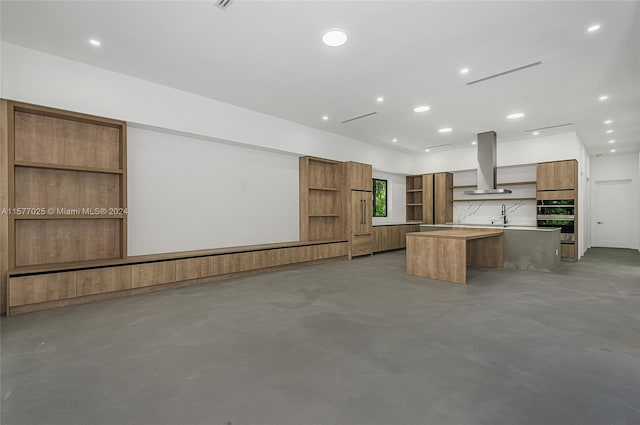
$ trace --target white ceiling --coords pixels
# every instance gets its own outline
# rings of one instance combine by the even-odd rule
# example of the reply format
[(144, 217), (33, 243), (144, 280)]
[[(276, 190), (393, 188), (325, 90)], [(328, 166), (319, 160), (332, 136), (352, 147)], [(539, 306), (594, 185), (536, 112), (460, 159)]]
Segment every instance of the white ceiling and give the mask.
[[(570, 130), (578, 133), (591, 154), (608, 153), (613, 139), (618, 153), (638, 151), (640, 144), (640, 10), (638, 1), (503, 1), (491, 2), (469, 1), (339, 1), (257, 1), (235, 0), (225, 12), (215, 7), (214, 2), (124, 1), (2, 1), (2, 40), (170, 86), (243, 107), (379, 145), (422, 152), (425, 147), (452, 144), (442, 149), (468, 146), (478, 132), (496, 130), (500, 141), (535, 137), (525, 130), (567, 123), (574, 125), (545, 131), (538, 136)], [(344, 47), (330, 48), (321, 43), (321, 35), (329, 28), (343, 28), (350, 36)], [(541, 60), (543, 65), (470, 86), (466, 82)], [(339, 121), (376, 111), (376, 115), (344, 125)], [(431, 105), (431, 111), (418, 115), (412, 108), (422, 104)], [(525, 118), (511, 121), (504, 118), (511, 112), (525, 112)], [(600, 30), (590, 34), (586, 30), (593, 22), (602, 25)], [(100, 49), (88, 45), (91, 36), (102, 41)], [(452, 127), (454, 131), (445, 135), (437, 133), (440, 127)], [(471, 71), (463, 77), (458, 69), (467, 65)], [(606, 102), (597, 101), (602, 93), (610, 96)], [(384, 104), (376, 103), (377, 96), (384, 96)], [(604, 133), (609, 127), (616, 131), (611, 136)], [(603, 124), (605, 118), (615, 121), (609, 126)]]

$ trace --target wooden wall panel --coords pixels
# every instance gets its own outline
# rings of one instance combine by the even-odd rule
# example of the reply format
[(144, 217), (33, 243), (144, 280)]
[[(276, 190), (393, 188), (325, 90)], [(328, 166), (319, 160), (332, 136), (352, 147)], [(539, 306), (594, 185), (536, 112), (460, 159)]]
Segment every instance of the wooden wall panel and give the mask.
[[(8, 185), (9, 177), (9, 143), (8, 114), (9, 114), (7, 102), (4, 100), (0, 100), (0, 212), (4, 209), (9, 207), (9, 189)], [(6, 313), (7, 300), (6, 296), (7, 290), (7, 274), (9, 267), (9, 215), (0, 213), (0, 313)]]
[(176, 279), (180, 281), (185, 280), (196, 279), (215, 275), (214, 270), (213, 257), (209, 256), (205, 257), (192, 258), (176, 260)]
[(131, 265), (132, 275), (131, 273), (132, 279), (131, 284), (132, 288), (136, 288), (173, 282), (176, 282), (176, 261), (165, 261), (153, 263)]
[(452, 201), (453, 185), (453, 173), (437, 173), (434, 177), (434, 224), (440, 224), (451, 223), (453, 220), (453, 205)]
[(407, 237), (407, 273), (410, 274), (459, 283), (466, 283), (466, 245), (464, 240), (456, 239), (417, 237)]
[(341, 211), (340, 206), (340, 192), (334, 191), (310, 190), (308, 197), (308, 211), (309, 215), (314, 215), (331, 214), (340, 215)]
[(332, 161), (313, 158), (309, 158), (309, 187), (334, 188), (340, 188), (342, 184), (342, 177), (343, 169), (341, 163)]
[(119, 219), (79, 219), (73, 220), (61, 219), (59, 220), (16, 220), (15, 255), (17, 267), (26, 266), (108, 259), (115, 259), (120, 257), (120, 228), (121, 224)]
[(123, 266), (119, 267), (112, 267), (83, 270), (78, 270), (76, 274), (77, 296), (84, 296), (129, 289), (132, 287), (131, 280), (132, 275), (131, 266)]
[(341, 239), (343, 235), (343, 226), (341, 220), (336, 217), (310, 217), (309, 220), (310, 223), (309, 228), (309, 240), (324, 240)]
[(99, 125), (25, 112), (15, 112), (15, 160), (43, 163), (113, 169), (121, 169), (119, 141), (120, 135), (119, 129), (111, 126)]
[(44, 275), (39, 275), (19, 277), (12, 277), (9, 281), (9, 304), (11, 307), (69, 298), (76, 296), (76, 272), (64, 272), (60, 273), (52, 273)]
[(83, 209), (81, 208), (120, 208), (120, 174), (106, 174), (61, 170), (55, 170), (36, 168), (16, 167), (15, 174), (15, 206), (18, 207)]

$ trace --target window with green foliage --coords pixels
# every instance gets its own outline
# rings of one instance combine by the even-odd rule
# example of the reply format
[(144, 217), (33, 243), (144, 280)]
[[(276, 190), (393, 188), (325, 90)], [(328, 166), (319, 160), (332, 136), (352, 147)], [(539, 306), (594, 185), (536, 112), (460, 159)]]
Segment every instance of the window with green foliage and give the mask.
[(387, 180), (377, 179), (373, 179), (373, 217), (387, 217)]

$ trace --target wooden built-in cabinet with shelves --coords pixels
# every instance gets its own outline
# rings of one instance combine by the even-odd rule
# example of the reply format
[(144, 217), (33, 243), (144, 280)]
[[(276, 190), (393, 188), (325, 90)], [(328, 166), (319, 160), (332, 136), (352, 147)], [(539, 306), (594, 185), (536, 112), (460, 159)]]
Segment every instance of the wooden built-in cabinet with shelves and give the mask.
[[(0, 188), (0, 207), (3, 211), (1, 222), (2, 230), (0, 272), (2, 279), (0, 290), (5, 298), (8, 271), (37, 266), (73, 265), (108, 260), (120, 260), (126, 258), (127, 236), (126, 157), (126, 122), (1, 99), (2, 119), (0, 149), (2, 184)], [(36, 293), (51, 283), (42, 282), (41, 286), (35, 285), (31, 287)], [(69, 292), (62, 289), (58, 293), (69, 297)]]
[(449, 173), (433, 173), (406, 177), (406, 218), (408, 222), (417, 222), (431, 224), (441, 224), (453, 222), (453, 174)]
[(433, 174), (422, 174), (424, 175), (406, 176), (406, 218), (408, 222), (433, 223)]
[(300, 239), (304, 241), (325, 240), (346, 239), (346, 208), (343, 201), (344, 193), (344, 166), (341, 162), (311, 157), (300, 157), (299, 162), (300, 230)]

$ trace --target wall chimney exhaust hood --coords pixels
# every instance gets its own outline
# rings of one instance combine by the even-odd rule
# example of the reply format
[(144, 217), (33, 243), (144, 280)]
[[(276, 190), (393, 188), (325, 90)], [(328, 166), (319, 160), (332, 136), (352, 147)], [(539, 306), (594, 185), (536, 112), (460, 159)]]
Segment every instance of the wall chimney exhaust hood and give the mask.
[(496, 189), (496, 168), (497, 158), (496, 154), (497, 136), (493, 130), (488, 132), (478, 133), (477, 138), (477, 157), (478, 161), (477, 176), (477, 189), (464, 191), (464, 194), (473, 195), (482, 195), (505, 194), (513, 193), (510, 189)]

